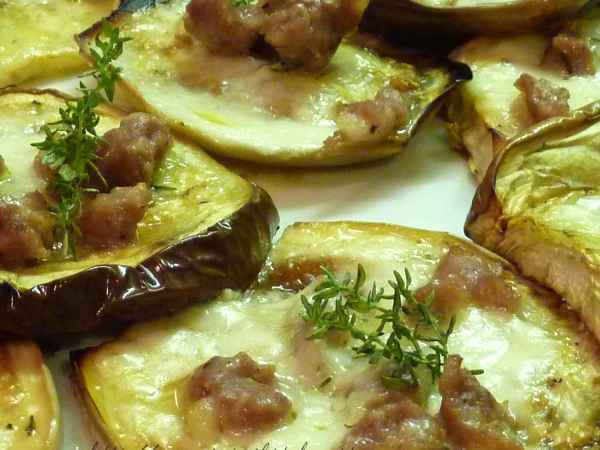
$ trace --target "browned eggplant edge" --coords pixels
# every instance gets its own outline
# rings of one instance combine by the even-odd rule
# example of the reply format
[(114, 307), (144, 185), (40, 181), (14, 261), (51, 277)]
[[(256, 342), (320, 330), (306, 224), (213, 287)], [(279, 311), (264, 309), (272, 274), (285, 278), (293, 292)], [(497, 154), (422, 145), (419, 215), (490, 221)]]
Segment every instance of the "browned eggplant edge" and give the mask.
[[(261, 188), (253, 184), (252, 193), (246, 204), (229, 216), (214, 224), (201, 233), (186, 238), (158, 252), (134, 267), (123, 265), (98, 265), (70, 276), (22, 290), (5, 281), (0, 282), (0, 333), (10, 336), (39, 337), (74, 334), (92, 330), (113, 329), (133, 322), (172, 313), (188, 305), (215, 298), (224, 289), (245, 289), (254, 281), (270, 251), (272, 239), (278, 227), (279, 216), (270, 196)], [(0, 95), (10, 93), (50, 94), (67, 99), (72, 98), (56, 90), (22, 90), (11, 88), (0, 90)]]
[(483, 6), (445, 7), (426, 6), (414, 0), (373, 0), (366, 12), (366, 22), (379, 23), (389, 26), (401, 27), (403, 31), (409, 30), (423, 37), (446, 34), (464, 37), (477, 34), (492, 35), (537, 30), (547, 30), (559, 24), (563, 19), (574, 17), (579, 10), (587, 4), (589, 0), (554, 0), (555, 5), (548, 6), (548, 2), (541, 0), (523, 0), (505, 5), (492, 4)]
[[(496, 154), (474, 196), (465, 224), (464, 231), (468, 237), (477, 242), (482, 241), (474, 235), (472, 227), (479, 217), (492, 209), (493, 203), (497, 205), (496, 225), (502, 215), (501, 206), (496, 196), (495, 188), (497, 171), (505, 155), (516, 147), (538, 138), (542, 133), (555, 132), (559, 133), (579, 126), (584, 127), (588, 122), (600, 118), (600, 101), (589, 104), (568, 116), (550, 119), (535, 125), (523, 131), (513, 138)], [(503, 233), (502, 228), (496, 227), (496, 232)]]

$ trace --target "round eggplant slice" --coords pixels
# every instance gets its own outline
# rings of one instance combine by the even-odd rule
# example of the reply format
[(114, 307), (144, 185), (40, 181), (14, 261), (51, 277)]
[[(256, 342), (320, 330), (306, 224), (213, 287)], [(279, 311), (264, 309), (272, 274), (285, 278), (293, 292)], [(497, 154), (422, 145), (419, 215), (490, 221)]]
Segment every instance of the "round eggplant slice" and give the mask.
[(600, 154), (598, 144), (600, 140), (600, 102), (596, 102), (565, 117), (550, 120), (528, 130), (511, 141), (496, 158), (475, 197), (465, 228), (466, 233), (477, 242), (514, 262), (525, 275), (552, 289), (562, 296), (600, 340)]
[[(553, 37), (540, 34), (528, 34), (502, 38), (476, 38), (455, 51), (451, 56), (455, 59), (469, 65), (473, 73), (473, 79), (456, 90), (451, 97), (448, 116), (451, 123), (451, 133), (457, 146), (466, 150), (470, 157), (470, 166), (480, 181), (483, 177), (493, 157), (506, 142), (532, 124), (532, 119), (523, 116), (519, 103), (524, 94), (515, 85), (523, 74), (530, 75), (540, 87), (538, 97), (553, 92), (550, 96), (569, 96), (561, 110), (560, 103), (553, 105), (548, 102), (546, 106), (562, 112), (579, 108), (600, 99), (600, 28), (600, 7), (589, 8), (583, 16), (565, 25), (563, 30)], [(554, 38), (572, 39), (571, 43), (582, 46), (580, 55), (574, 49), (571, 58), (589, 59), (587, 73), (568, 73), (552, 65), (550, 59)]]
[[(358, 422), (367, 409), (369, 400), (382, 393), (383, 386), (378, 382), (382, 367), (370, 364), (367, 358), (356, 358), (351, 349), (352, 343), (339, 334), (323, 340), (307, 340), (314, 330), (303, 321), (302, 293), (309, 297), (322, 274), (321, 266), (326, 266), (340, 278), (347, 272), (355, 273), (359, 262), (366, 270), (366, 285), (386, 286), (394, 270), (409, 269), (414, 289), (424, 286), (444, 273), (449, 281), (457, 277), (485, 285), (500, 287), (515, 302), (512, 311), (466, 302), (456, 314), (456, 327), (449, 341), (449, 352), (463, 355), (465, 367), (485, 369), (477, 379), (499, 402), (505, 402), (518, 424), (523, 447), (534, 450), (551, 441), (557, 448), (584, 448), (600, 436), (597, 420), (600, 409), (598, 345), (590, 334), (581, 327), (575, 315), (561, 309), (558, 297), (515, 276), (511, 264), (473, 244), (446, 234), (382, 224), (335, 222), (327, 223), (299, 223), (288, 228), (274, 248), (255, 289), (244, 294), (230, 294), (214, 302), (193, 307), (173, 317), (131, 327), (115, 341), (72, 354), (78, 389), (110, 443), (124, 450), (136, 450), (146, 445), (167, 448), (266, 448), (302, 448), (306, 440), (310, 449), (337, 449), (349, 426)], [(273, 364), (281, 391), (291, 400), (293, 413), (287, 422), (266, 432), (243, 436), (241, 443), (221, 434), (202, 403), (189, 399), (191, 377), (197, 368), (215, 356), (228, 357), (244, 352), (259, 362)], [(417, 401), (432, 414), (439, 410), (440, 396), (436, 389), (425, 389)], [(481, 289), (480, 300), (491, 302), (490, 290)]]
[(50, 0), (42, 1), (20, 0), (1, 1), (0, 8), (0, 87), (28, 82), (38, 79), (64, 75), (82, 70), (86, 67), (86, 60), (80, 56), (77, 45), (73, 37), (104, 17), (108, 16), (118, 5), (118, 0)]
[(588, 0), (421, 0), (372, 0), (366, 14), (367, 22), (383, 24), (391, 29), (389, 31), (399, 30), (402, 34), (411, 31), (423, 36), (448, 35), (460, 36), (471, 35), (491, 35), (530, 31), (536, 29), (546, 29), (573, 15), (586, 4)]
[(41, 352), (35, 343), (27, 341), (5, 341), (0, 344), (0, 450), (53, 450), (58, 449), (60, 433), (60, 415), (58, 399), (50, 372), (44, 364)]
[[(149, 1), (125, 2), (110, 20), (130, 39), (118, 63), (122, 68), (121, 98), (126, 107), (151, 112), (165, 119), (172, 128), (196, 141), (209, 151), (222, 156), (273, 165), (294, 166), (325, 166), (349, 164), (382, 158), (399, 152), (414, 133), (418, 125), (438, 104), (438, 100), (459, 81), (471, 77), (467, 67), (445, 61), (440, 64), (430, 58), (399, 53), (396, 57), (384, 57), (349, 41), (343, 42), (326, 68), (318, 74), (284, 69), (281, 65), (250, 57), (236, 57), (211, 54), (185, 32), (183, 21), (187, 0), (157, 2)], [(352, 136), (339, 139), (339, 107), (365, 101), (376, 101), (378, 94), (386, 88), (395, 90), (399, 107), (406, 111), (401, 121), (394, 120), (389, 127), (375, 125), (357, 137), (356, 132), (361, 125), (343, 127)], [(88, 43), (101, 28), (96, 26), (79, 36), (81, 47), (87, 53)], [(378, 136), (378, 129), (387, 131)]]
[[(75, 260), (50, 259), (30, 267), (0, 271), (0, 331), (21, 335), (36, 336), (81, 332), (99, 327), (107, 327), (169, 313), (189, 304), (212, 298), (225, 288), (244, 289), (252, 282), (266, 257), (278, 219), (276, 210), (268, 194), (219, 165), (196, 147), (176, 139), (155, 173), (152, 190), (152, 201), (137, 229), (137, 237), (134, 243), (124, 248), (102, 251), (80, 251)], [(16, 196), (43, 188), (41, 180), (34, 172), (33, 163), (36, 152), (29, 144), (44, 139), (39, 127), (56, 119), (64, 99), (54, 92), (7, 92), (0, 96), (0, 134), (3, 140), (1, 153), (10, 172), (10, 178), (0, 184), (0, 194)], [(123, 113), (104, 107), (97, 130), (99, 134), (118, 126)]]

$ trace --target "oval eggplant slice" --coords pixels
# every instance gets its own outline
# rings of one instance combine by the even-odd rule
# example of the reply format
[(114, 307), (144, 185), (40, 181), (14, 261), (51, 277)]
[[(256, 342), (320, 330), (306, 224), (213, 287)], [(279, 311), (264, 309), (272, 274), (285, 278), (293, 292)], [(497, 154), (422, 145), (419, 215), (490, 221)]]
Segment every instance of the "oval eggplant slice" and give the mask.
[(559, 35), (585, 46), (583, 55), (572, 54), (574, 58), (590, 57), (590, 73), (566, 73), (551, 65), (549, 59), (555, 37), (538, 34), (522, 35), (504, 38), (476, 38), (451, 54), (453, 58), (469, 65), (473, 73), (473, 79), (459, 88), (450, 99), (449, 118), (456, 145), (464, 148), (470, 156), (470, 167), (481, 181), (495, 153), (511, 138), (529, 126), (531, 121), (524, 120), (516, 102), (522, 94), (515, 84), (523, 74), (528, 74), (537, 80), (549, 81), (546, 91), (554, 90), (558, 95), (569, 96), (567, 103), (571, 110), (582, 107), (600, 98), (600, 47), (598, 43), (600, 36), (600, 8), (596, 7), (586, 12), (584, 16), (567, 24)]
[[(437, 100), (453, 87), (458, 80), (470, 77), (467, 67), (446, 63), (437, 66), (424, 58), (403, 57), (387, 58), (348, 42), (342, 44), (326, 69), (318, 74), (282, 70), (281, 66), (248, 57), (226, 57), (211, 55), (185, 33), (182, 20), (188, 0), (175, 0), (168, 2), (125, 2), (112, 18), (113, 25), (119, 27), (124, 35), (133, 38), (127, 44), (118, 64), (123, 68), (122, 79), (123, 96), (130, 107), (151, 112), (165, 119), (173, 128), (196, 141), (209, 151), (223, 156), (275, 165), (298, 166), (320, 166), (348, 164), (381, 158), (398, 152), (413, 134), (418, 124), (437, 104)], [(333, 137), (338, 129), (335, 119), (337, 105), (372, 100), (390, 83), (401, 91), (407, 111), (405, 124), (399, 128), (392, 125), (390, 132), (380, 140), (338, 141)], [(100, 27), (96, 26), (79, 36), (83, 52)]]
[(75, 2), (71, 0), (49, 0), (43, 1), (21, 0), (0, 2), (0, 87), (18, 84), (36, 79), (63, 75), (83, 70), (86, 66), (86, 61), (80, 55), (73, 37), (104, 17), (108, 16), (118, 6), (118, 0), (84, 0)]
[(35, 343), (26, 341), (5, 341), (0, 344), (0, 450), (53, 450), (58, 449), (60, 433), (60, 414), (58, 400), (51, 374), (44, 364), (40, 350)]
[[(191, 303), (211, 298), (225, 288), (243, 289), (251, 283), (262, 265), (278, 220), (275, 208), (267, 194), (219, 165), (194, 146), (178, 140), (167, 153), (155, 176), (152, 203), (138, 226), (136, 243), (117, 250), (81, 254), (76, 260), (46, 262), (12, 271), (0, 270), (0, 330), (10, 333), (35, 336), (80, 332), (100, 326), (109, 326), (171, 312)], [(8, 92), (0, 96), (0, 133), (3, 138), (2, 155), (11, 174), (10, 178), (0, 184), (0, 193), (14, 196), (40, 189), (40, 182), (32, 167), (35, 151), (30, 144), (43, 138), (39, 128), (46, 122), (55, 120), (63, 99), (53, 92)], [(97, 131), (101, 133), (118, 125), (123, 113), (105, 107)]]
[(571, 116), (550, 120), (528, 130), (516, 138), (498, 155), (474, 199), (465, 230), (471, 238), (514, 262), (524, 274), (559, 293), (580, 316), (592, 332), (600, 339), (600, 154), (598, 144), (600, 140), (600, 101), (574, 112)]
[(415, 31), (427, 36), (445, 34), (463, 36), (468, 34), (487, 35), (521, 32), (547, 28), (573, 15), (586, 4), (588, 0), (422, 0), (373, 0), (366, 14), (369, 21), (388, 25), (392, 30)]
[[(369, 401), (385, 389), (379, 381), (382, 367), (352, 356), (351, 345), (341, 334), (324, 340), (308, 340), (313, 330), (304, 322), (301, 295), (311, 296), (323, 264), (340, 276), (347, 272), (355, 273), (358, 262), (366, 269), (368, 288), (374, 280), (382, 287), (395, 270), (409, 269), (414, 287), (419, 288), (433, 280), (469, 279), (479, 285), (473, 292), (484, 304), (464, 303), (456, 313), (456, 328), (449, 341), (449, 352), (463, 355), (466, 367), (485, 370), (477, 379), (498, 401), (505, 402), (516, 421), (523, 448), (538, 449), (550, 442), (554, 448), (584, 448), (600, 437), (597, 420), (600, 409), (598, 345), (573, 314), (561, 309), (559, 300), (552, 293), (534, 287), (514, 274), (509, 263), (477, 246), (446, 234), (380, 224), (337, 222), (296, 224), (287, 229), (276, 246), (255, 290), (244, 294), (231, 294), (207, 305), (197, 305), (174, 317), (131, 327), (120, 339), (72, 355), (78, 387), (109, 442), (124, 450), (136, 450), (146, 445), (167, 448), (266, 448), (299, 448), (338, 449), (349, 424), (355, 424), (365, 412)], [(215, 356), (230, 357), (244, 351), (255, 360), (274, 365), (279, 388), (291, 401), (293, 413), (287, 421), (267, 432), (246, 436), (245, 442), (222, 436), (201, 404), (190, 398), (190, 377), (200, 365)], [(416, 400), (432, 415), (439, 410), (440, 396), (436, 389), (426, 390)], [(491, 291), (482, 285), (503, 293), (514, 302), (511, 311), (489, 305)], [(454, 294), (464, 294), (454, 283)]]

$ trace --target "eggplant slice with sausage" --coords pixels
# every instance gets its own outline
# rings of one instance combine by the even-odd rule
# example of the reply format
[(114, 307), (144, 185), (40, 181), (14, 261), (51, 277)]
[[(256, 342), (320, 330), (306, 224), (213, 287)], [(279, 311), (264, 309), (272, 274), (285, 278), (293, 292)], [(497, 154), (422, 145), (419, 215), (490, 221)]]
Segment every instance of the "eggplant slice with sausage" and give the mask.
[[(159, 121), (137, 113), (126, 118), (121, 111), (102, 106), (97, 130), (107, 148), (96, 164), (106, 183), (116, 183), (117, 187), (106, 193), (100, 193), (83, 205), (78, 227), (82, 242), (74, 257), (64, 258), (47, 239), (52, 238), (51, 214), (41, 209), (38, 203), (48, 197), (32, 143), (43, 140), (43, 124), (56, 120), (66, 98), (52, 91), (22, 92), (5, 90), (0, 97), (0, 130), (3, 139), (1, 152), (7, 175), (0, 184), (0, 280), (0, 331), (17, 335), (42, 336), (83, 332), (100, 327), (111, 327), (172, 312), (192, 303), (210, 299), (226, 288), (244, 289), (253, 281), (267, 255), (278, 218), (275, 208), (268, 194), (224, 168), (191, 144), (175, 138), (152, 173), (148, 160), (130, 160), (133, 154), (152, 156), (150, 145), (169, 144)], [(137, 183), (146, 177), (150, 184)], [(123, 151), (130, 142), (131, 153)]]
[[(328, 166), (349, 164), (382, 158), (399, 152), (415, 131), (418, 124), (439, 104), (438, 100), (461, 80), (471, 76), (466, 66), (424, 56), (414, 52), (394, 50), (385, 58), (376, 39), (346, 34), (360, 19), (364, 5), (358, 0), (308, 0), (296, 1), (284, 0), (248, 2), (205, 0), (174, 0), (169, 2), (125, 1), (109, 20), (131, 39), (118, 62), (122, 68), (121, 101), (126, 108), (150, 112), (164, 119), (172, 128), (198, 142), (208, 151), (223, 156), (266, 164), (288, 166)], [(83, 53), (100, 28), (99, 24), (79, 36)]]
[(60, 440), (60, 413), (58, 400), (52, 377), (48, 369), (44, 364), (41, 352), (34, 342), (26, 341), (3, 341), (0, 345), (0, 449), (5, 450), (17, 449), (22, 450), (58, 450)]
[(74, 36), (108, 15), (118, 6), (118, 0), (85, 0), (79, 1), (61, 0), (32, 1), (28, 0), (13, 0), (0, 3), (0, 87), (18, 84), (76, 73), (86, 68), (86, 61), (79, 53), (77, 45), (73, 40)]
[[(518, 277), (509, 263), (471, 243), (445, 234), (382, 224), (333, 222), (329, 223), (301, 223), (288, 227), (276, 244), (255, 288), (245, 293), (228, 292), (212, 303), (194, 306), (176, 316), (133, 326), (112, 342), (71, 354), (77, 382), (83, 398), (111, 445), (127, 450), (157, 445), (163, 448), (303, 448), (325, 449), (358, 448), (468, 448), (536, 449), (547, 448), (592, 448), (600, 437), (599, 347), (591, 334), (581, 327), (576, 315), (565, 309), (555, 295)], [(370, 292), (372, 281), (391, 292), (386, 281), (408, 268), (418, 299), (436, 291), (431, 309), (444, 330), (452, 314), (456, 324), (448, 340), (448, 358), (438, 381), (433, 383), (429, 372), (417, 374), (417, 384), (385, 384), (389, 361), (357, 357), (351, 348), (359, 343), (342, 331), (331, 330), (320, 339), (310, 338), (318, 329), (305, 319), (305, 306), (324, 279), (323, 266), (342, 283), (345, 273), (356, 273), (357, 263), (362, 264), (363, 296)], [(363, 328), (377, 325), (370, 313), (356, 308), (358, 319), (352, 322)], [(351, 292), (359, 275), (346, 282), (347, 292)], [(474, 376), (471, 369), (483, 369), (484, 373)], [(386, 299), (379, 306), (389, 308)]]
[(453, 52), (451, 57), (470, 66), (473, 73), (473, 79), (456, 90), (451, 97), (448, 115), (454, 144), (469, 154), (471, 168), (479, 180), (483, 179), (490, 162), (506, 142), (529, 126), (554, 116), (567, 115), (569, 111), (579, 108), (600, 99), (600, 14), (600, 8), (596, 6), (587, 9), (582, 16), (566, 24), (554, 34), (525, 34), (500, 38), (476, 38)]
[(600, 339), (600, 230), (599, 226), (600, 178), (600, 102), (595, 102), (565, 117), (551, 119), (527, 130), (510, 142), (496, 158), (476, 194), (465, 228), (466, 233), (475, 241), (515, 263), (523, 274), (556, 291), (578, 314), (591, 331)]
[(544, 30), (558, 24), (563, 20), (572, 16), (587, 3), (587, 0), (418, 0), (372, 0), (366, 14), (369, 23), (387, 26), (391, 31), (400, 30), (404, 33), (408, 31), (418, 34), (424, 38), (438, 37), (442, 35), (463, 37), (467, 35), (489, 35), (522, 33), (537, 29)]

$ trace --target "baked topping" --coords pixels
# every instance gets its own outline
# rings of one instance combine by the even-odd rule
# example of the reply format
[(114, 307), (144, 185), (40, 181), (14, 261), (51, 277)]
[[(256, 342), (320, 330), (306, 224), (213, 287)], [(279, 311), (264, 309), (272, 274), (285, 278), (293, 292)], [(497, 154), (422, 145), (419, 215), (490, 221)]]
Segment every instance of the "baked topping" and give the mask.
[(537, 79), (528, 74), (524, 73), (519, 77), (515, 83), (515, 87), (521, 92), (513, 105), (513, 113), (522, 124), (525, 127), (556, 116), (563, 116), (569, 113), (569, 106), (568, 101), (570, 97), (570, 93), (566, 88), (553, 86), (548, 80), (542, 79)]
[(518, 450), (523, 447), (517, 443), (514, 421), (507, 411), (493, 396), (468, 370), (461, 368), (462, 358), (456, 355), (451, 355), (447, 359), (443, 373), (439, 381), (439, 390), (442, 395), (441, 416), (452, 439), (463, 448), (470, 450), (486, 449), (491, 450)]
[(292, 406), (290, 400), (278, 390), (275, 375), (275, 366), (256, 363), (247, 353), (242, 352), (232, 357), (225, 357), (215, 356), (196, 370), (189, 383), (189, 395), (193, 401), (208, 400), (210, 405), (216, 416), (218, 429), (223, 432), (236, 435), (269, 430), (280, 424), (288, 415)]
[[(120, 126), (105, 133), (97, 151), (98, 159), (96, 163), (98, 170), (109, 188), (117, 186), (133, 186), (139, 183), (151, 184), (156, 164), (161, 160), (172, 141), (168, 128), (164, 122), (150, 114), (144, 113), (135, 113), (129, 115), (122, 120)], [(101, 189), (103, 183), (99, 183)]]
[(134, 240), (138, 224), (143, 217), (151, 198), (151, 194), (147, 186), (142, 182), (133, 187), (115, 187), (108, 193), (101, 193), (84, 202), (78, 224), (82, 239), (85, 244), (98, 249), (119, 247), (129, 243)]
[(316, 71), (323, 69), (329, 62), (344, 36), (357, 26), (362, 16), (362, 6), (358, 0), (262, 0), (256, 3), (214, 0), (193, 0), (187, 6), (185, 20), (186, 30), (214, 53), (245, 55), (252, 53), (268, 57), (273, 54), (288, 67)]
[(472, 252), (467, 252), (461, 247), (455, 246), (450, 248), (439, 264), (434, 275), (432, 282), (420, 289), (417, 293), (417, 298), (424, 299), (431, 294), (435, 294), (434, 310), (446, 314), (454, 312), (463, 307), (470, 305), (513, 311), (518, 308), (518, 296), (502, 277), (503, 269), (501, 262), (490, 262)]

